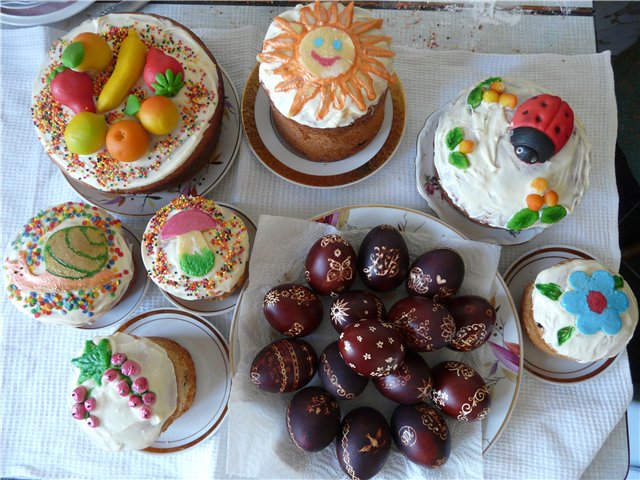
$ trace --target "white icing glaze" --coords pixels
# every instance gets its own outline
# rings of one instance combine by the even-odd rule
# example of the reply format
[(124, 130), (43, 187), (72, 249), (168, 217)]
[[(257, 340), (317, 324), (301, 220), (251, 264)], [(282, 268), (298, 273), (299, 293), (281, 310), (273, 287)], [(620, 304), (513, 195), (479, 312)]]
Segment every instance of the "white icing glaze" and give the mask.
[[(96, 401), (96, 408), (90, 413), (99, 419), (100, 425), (96, 428), (90, 428), (84, 420), (76, 421), (95, 443), (106, 450), (114, 451), (143, 449), (151, 445), (159, 437), (163, 425), (176, 409), (177, 403), (177, 386), (174, 367), (165, 350), (150, 340), (143, 338), (138, 338), (122, 333), (116, 333), (109, 337), (97, 337), (92, 340), (97, 345), (102, 338), (108, 338), (112, 353), (124, 353), (128, 359), (137, 362), (141, 368), (139, 374), (130, 378), (146, 377), (149, 384), (149, 390), (156, 394), (156, 402), (150, 406), (153, 412), (152, 417), (147, 420), (142, 419), (139, 413), (141, 407), (131, 408), (128, 404), (128, 395), (121, 397), (114, 389), (118, 381), (110, 382), (102, 381), (102, 385), (97, 385), (92, 378), (82, 383), (87, 389), (92, 389), (90, 394)], [(75, 369), (72, 389), (76, 387), (79, 370)]]
[[(208, 244), (212, 246), (215, 262), (213, 267), (206, 275), (199, 277), (190, 277), (181, 271), (178, 255), (178, 242), (177, 237), (166, 240), (160, 240), (160, 233), (164, 224), (160, 217), (170, 218), (183, 209), (174, 207), (174, 202), (180, 201), (182, 197), (160, 210), (150, 221), (143, 236), (142, 249), (142, 257), (151, 279), (162, 289), (175, 296), (189, 300), (218, 297), (233, 290), (244, 272), (248, 262), (249, 246), (247, 230), (243, 221), (232, 210), (200, 197), (187, 197), (188, 202), (205, 202), (198, 208), (206, 213), (210, 213), (217, 227), (202, 232)], [(230, 241), (220, 242), (216, 239), (220, 230), (228, 227), (230, 234)], [(161, 263), (158, 259), (164, 255), (168, 269), (158, 269), (157, 265)], [(235, 264), (230, 271), (226, 271), (225, 264), (228, 260)]]
[[(50, 323), (78, 327), (92, 324), (119, 302), (124, 295), (134, 275), (134, 264), (130, 248), (122, 232), (120, 221), (113, 217), (107, 212), (85, 204), (71, 203), (73, 207), (82, 211), (86, 210), (97, 218), (87, 224), (92, 225), (99, 221), (107, 223), (114, 234), (113, 243), (109, 250), (111, 257), (115, 257), (114, 263), (111, 267), (111, 271), (122, 274), (121, 282), (113, 288), (114, 283), (110, 282), (111, 290), (107, 291), (100, 287), (90, 290), (86, 290), (82, 296), (77, 289), (64, 291), (46, 292), (50, 295), (58, 295), (64, 298), (69, 296), (80, 297), (86, 297), (87, 292), (92, 294), (92, 305), (86, 310), (61, 307), (52, 309), (50, 315), (42, 314), (35, 318), (44, 323)], [(4, 266), (5, 282), (7, 286), (15, 285), (10, 276), (21, 253), (28, 253), (27, 245), (30, 241), (37, 244), (36, 248), (43, 252), (47, 240), (58, 230), (81, 225), (88, 220), (83, 217), (72, 217), (64, 220), (51, 229), (45, 228), (45, 233), (35, 240), (31, 236), (27, 236), (24, 228), (15, 235), (12, 242), (6, 247)], [(9, 299), (24, 313), (33, 316), (32, 307), (27, 300), (32, 293), (27, 289), (22, 289), (16, 286), (9, 295)], [(32, 273), (39, 276), (46, 273), (45, 261), (41, 259), (38, 264), (34, 263), (29, 267)], [(53, 215), (51, 210), (46, 210), (37, 216), (43, 219)], [(119, 249), (123, 256), (116, 255), (114, 249)], [(38, 292), (36, 296), (46, 295)]]
[[(483, 102), (472, 111), (467, 105), (467, 96), (476, 85), (460, 93), (443, 111), (435, 134), (434, 145), (434, 160), (441, 186), (456, 206), (465, 211), (469, 217), (494, 227), (504, 228), (513, 215), (527, 206), (525, 199), (528, 194), (535, 193), (530, 186), (532, 180), (537, 177), (546, 178), (549, 188), (558, 194), (560, 203), (570, 214), (581, 199), (589, 184), (590, 156), (590, 147), (582, 122), (575, 116), (574, 130), (569, 140), (560, 151), (545, 163), (528, 165), (518, 159), (509, 140), (509, 127), (515, 110), (493, 103)], [(448, 163), (449, 151), (445, 141), (446, 134), (455, 127), (461, 127), (465, 139), (475, 142), (475, 149), (467, 155), (470, 165), (465, 171)], [(549, 92), (536, 85), (521, 79), (508, 77), (502, 79), (506, 86), (506, 92), (517, 95), (519, 105), (534, 95)], [(551, 225), (537, 222), (530, 228), (547, 227)]]
[[(104, 16), (85, 22), (54, 43), (41, 70), (36, 78), (33, 94), (34, 106), (40, 93), (44, 88), (48, 69), (52, 63), (59, 64), (63, 48), (70, 43), (75, 36), (83, 32), (106, 33), (109, 26), (124, 27), (134, 27), (147, 47), (151, 44), (150, 39), (173, 39), (172, 47), (179, 42), (188, 47), (193, 54), (188, 56), (182, 49), (164, 51), (179, 61), (185, 72), (184, 76), (185, 86), (171, 99), (179, 109), (181, 117), (177, 127), (167, 136), (158, 136), (150, 135), (149, 149), (145, 156), (133, 162), (119, 164), (120, 175), (129, 174), (127, 179), (119, 178), (100, 179), (96, 174), (96, 154), (78, 156), (78, 162), (72, 162), (63, 140), (57, 148), (48, 132), (35, 127), (47, 154), (70, 176), (100, 190), (107, 191), (144, 187), (165, 178), (182, 165), (194, 151), (201, 141), (219, 101), (217, 94), (219, 80), (215, 65), (202, 47), (184, 30), (165, 19), (141, 14), (118, 14)], [(196, 83), (201, 82), (211, 94), (206, 99), (202, 99), (203, 107), (195, 116), (195, 126), (191, 133), (184, 132), (184, 116), (192, 115), (187, 112), (188, 92), (187, 84), (190, 80)], [(160, 143), (169, 137), (176, 138), (178, 144), (168, 156)], [(146, 85), (141, 75), (134, 88), (141, 88), (150, 96), (154, 93)], [(66, 125), (74, 115), (70, 109), (63, 107)], [(147, 173), (143, 177), (132, 172), (144, 169)], [(124, 102), (111, 112), (123, 112)], [(153, 31), (145, 30), (149, 25), (159, 29)], [(113, 124), (107, 116), (108, 125)], [(106, 147), (97, 152), (106, 152)]]
[[(276, 86), (284, 80), (281, 75), (274, 73), (274, 70), (281, 66), (283, 62), (270, 62), (268, 63), (260, 63), (259, 72), (259, 78), (262, 85), (266, 89), (271, 100), (280, 113), (298, 123), (315, 128), (332, 128), (348, 126), (366, 113), (369, 107), (377, 104), (382, 94), (387, 90), (388, 81), (374, 74), (371, 77), (376, 96), (373, 100), (368, 99), (367, 95), (362, 95), (367, 108), (363, 112), (350, 97), (346, 96), (344, 108), (338, 110), (333, 104), (324, 118), (318, 119), (316, 115), (321, 103), (320, 95), (316, 95), (313, 99), (307, 102), (300, 112), (293, 116), (289, 113), (298, 89), (276, 92)], [(289, 21), (299, 21), (302, 5), (298, 5), (293, 9), (282, 13), (278, 16)], [(354, 21), (365, 21), (375, 18), (366, 10), (355, 6), (354, 13)], [(285, 31), (274, 21), (266, 32), (265, 40), (269, 40)], [(392, 57), (375, 57), (391, 75), (394, 71)], [(366, 32), (366, 35), (384, 35), (382, 31), (377, 29)], [(389, 42), (380, 42), (375, 45), (388, 48)], [(345, 7), (338, 2), (338, 9), (341, 13)], [(272, 49), (262, 50), (266, 53)], [(327, 2), (322, 5), (329, 5)]]
[[(534, 321), (544, 327), (543, 340), (552, 348), (560, 354), (574, 359), (579, 362), (585, 363), (617, 355), (627, 344), (631, 338), (638, 322), (638, 306), (637, 301), (628, 284), (624, 282), (623, 290), (629, 301), (629, 306), (620, 316), (623, 326), (617, 335), (609, 335), (601, 331), (591, 335), (583, 335), (576, 329), (569, 340), (560, 345), (556, 334), (560, 328), (576, 325), (576, 317), (565, 310), (561, 305), (562, 296), (556, 301), (544, 296), (534, 287), (532, 296)], [(568, 278), (573, 272), (580, 271), (590, 274), (597, 270), (609, 270), (598, 262), (590, 260), (573, 260), (566, 263), (556, 265), (539, 273), (536, 278), (534, 284), (547, 283), (554, 283), (560, 286), (563, 292), (568, 289)]]

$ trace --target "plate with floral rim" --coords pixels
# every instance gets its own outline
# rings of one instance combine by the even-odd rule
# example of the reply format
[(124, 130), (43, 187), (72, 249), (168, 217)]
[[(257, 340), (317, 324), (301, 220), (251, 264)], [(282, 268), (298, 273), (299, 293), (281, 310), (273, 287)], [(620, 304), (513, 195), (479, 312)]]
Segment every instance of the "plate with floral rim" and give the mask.
[[(244, 285), (225, 298), (220, 300), (214, 299), (188, 300), (180, 298), (160, 289), (165, 298), (176, 307), (187, 312), (197, 315), (206, 316), (217, 316), (228, 312), (235, 308), (237, 302), (248, 281), (248, 276), (245, 281)], [(216, 202), (217, 204), (228, 208), (240, 217), (247, 227), (247, 231), (249, 240), (249, 255), (246, 267), (248, 270), (249, 260), (257, 228), (253, 221), (245, 214), (232, 205), (220, 202)]]
[(245, 84), (242, 101), (242, 122), (251, 149), (260, 162), (274, 174), (294, 184), (318, 188), (335, 188), (355, 184), (374, 174), (392, 158), (403, 136), (406, 118), (406, 105), (404, 89), (398, 76), (394, 74), (394, 82), (389, 87), (389, 94), (386, 98), (384, 120), (379, 132), (365, 148), (354, 155), (343, 160), (332, 162), (317, 162), (308, 160), (295, 151), (278, 133), (274, 125), (267, 95), (260, 86), (257, 63)]
[(168, 338), (177, 342), (191, 354), (196, 370), (196, 394), (191, 407), (168, 428), (145, 452), (163, 454), (181, 451), (198, 444), (212, 435), (219, 429), (226, 416), (231, 388), (231, 372), (228, 345), (221, 333), (207, 321), (195, 315), (175, 309), (160, 309), (146, 312), (133, 318), (121, 326), (117, 331), (145, 337), (154, 336)]
[[(492, 410), (483, 421), (482, 437), (483, 453), (487, 452), (495, 443), (506, 426), (516, 404), (522, 378), (522, 334), (515, 305), (501, 276), (497, 272), (493, 284), (493, 295), (490, 300), (496, 308), (497, 320), (493, 335), (489, 341), (479, 349), (480, 364), (475, 366), (485, 380), (492, 396)], [(383, 223), (389, 224), (405, 231), (428, 233), (435, 236), (466, 238), (463, 234), (440, 220), (425, 213), (400, 207), (379, 205), (365, 205), (340, 208), (314, 216), (311, 220), (332, 225), (341, 230), (372, 228)], [(237, 332), (237, 307), (232, 321), (230, 335), (231, 361), (234, 376), (240, 357), (240, 351)]]
[(221, 125), (220, 138), (211, 157), (205, 166), (190, 179), (166, 190), (152, 193), (128, 194), (119, 194), (100, 191), (83, 184), (63, 174), (67, 182), (84, 200), (109, 212), (121, 215), (135, 217), (150, 217), (176, 197), (180, 195), (196, 195), (205, 196), (220, 182), (228, 172), (236, 157), (241, 143), (241, 133), (239, 103), (236, 91), (226, 72), (221, 68), (224, 83), (225, 95), (223, 117)]
[(439, 109), (431, 114), (427, 119), (423, 128), (418, 136), (415, 162), (416, 166), (416, 181), (418, 192), (426, 201), (429, 207), (442, 219), (472, 240), (501, 245), (518, 245), (529, 241), (544, 231), (544, 227), (530, 228), (519, 232), (486, 226), (476, 223), (463, 214), (446, 199), (439, 182), (434, 162), (434, 137), (443, 109)]
[[(524, 358), (524, 367), (527, 371), (543, 381), (558, 384), (566, 384), (579, 383), (593, 378), (601, 373), (614, 363), (618, 356), (587, 363), (580, 363), (550, 355), (537, 348), (529, 339), (526, 332), (523, 336)], [(516, 304), (520, 305), (523, 291), (536, 277), (541, 271), (566, 260), (577, 259), (594, 260), (592, 255), (575, 247), (560, 245), (552, 245), (530, 251), (518, 258), (507, 270), (504, 277), (506, 283)]]

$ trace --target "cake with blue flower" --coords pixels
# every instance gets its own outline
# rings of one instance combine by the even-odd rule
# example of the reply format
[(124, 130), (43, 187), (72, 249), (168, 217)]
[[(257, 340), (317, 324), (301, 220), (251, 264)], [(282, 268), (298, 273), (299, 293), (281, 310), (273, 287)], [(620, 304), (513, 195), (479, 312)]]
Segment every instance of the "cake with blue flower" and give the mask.
[(522, 297), (522, 321), (529, 337), (536, 347), (550, 354), (582, 363), (587, 363), (616, 356), (624, 349), (631, 338), (638, 322), (638, 304), (633, 292), (626, 281), (619, 275), (613, 273), (597, 261), (591, 260), (574, 259), (565, 261), (540, 272), (533, 283), (528, 286)]

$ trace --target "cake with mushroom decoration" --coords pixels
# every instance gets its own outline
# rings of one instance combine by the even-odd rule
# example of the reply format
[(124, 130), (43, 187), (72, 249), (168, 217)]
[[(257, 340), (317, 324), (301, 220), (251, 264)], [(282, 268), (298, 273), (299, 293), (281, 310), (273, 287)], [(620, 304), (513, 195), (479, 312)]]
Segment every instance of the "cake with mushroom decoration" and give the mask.
[(435, 134), (434, 145), (434, 162), (438, 181), (444, 198), (471, 220), (482, 225), (517, 232), (531, 228), (547, 227), (556, 223), (572, 212), (580, 201), (589, 185), (590, 145), (582, 124), (566, 101), (545, 91), (542, 87), (517, 78), (491, 77), (463, 91), (443, 109)]
[(84, 23), (54, 42), (36, 79), (32, 98), (32, 118), (46, 153), (65, 175), (91, 188), (106, 192), (139, 193), (158, 191), (176, 184), (205, 164), (214, 150), (220, 133), (224, 100), (223, 80), (217, 62), (205, 45), (191, 31), (170, 19), (154, 15), (125, 13), (103, 16)]
[(638, 303), (629, 286), (620, 275), (613, 273), (597, 261), (575, 259), (564, 261), (540, 272), (523, 293), (521, 304), (522, 321), (528, 336), (537, 347), (548, 354), (565, 358), (582, 363), (587, 363), (616, 356), (624, 349), (631, 338), (638, 323)]
[(188, 300), (211, 299), (224, 299), (245, 283), (249, 249), (247, 229), (242, 219), (229, 209), (203, 197), (192, 197), (180, 196), (158, 211), (149, 222), (143, 235), (142, 248), (143, 261), (151, 279), (163, 290), (175, 296)]
[(336, 2), (321, 3), (317, 1), (312, 5), (300, 5), (275, 17), (266, 34), (262, 51), (259, 55), (259, 80), (269, 99), (275, 127), (282, 137), (295, 149), (311, 160), (327, 162), (343, 159), (363, 149), (376, 135), (382, 124), (388, 87), (394, 80), (392, 57), (396, 55), (388, 48), (392, 38), (381, 33), (382, 19), (375, 19), (365, 10), (354, 6), (353, 1), (345, 6)]
[(121, 222), (103, 210), (84, 203), (68, 202), (39, 212), (16, 234), (6, 249), (4, 264), (5, 283), (9, 298), (22, 312), (46, 323), (54, 323), (77, 327), (89, 325), (108, 312), (123, 298), (133, 278), (134, 264), (130, 248), (122, 231)]
[(144, 449), (152, 445), (163, 432), (192, 405), (196, 392), (196, 373), (193, 361), (188, 351), (173, 340), (157, 337), (142, 338), (123, 333), (116, 333), (108, 337), (99, 337), (86, 341), (83, 353), (71, 361), (75, 368), (74, 385), (71, 394), (71, 415), (81, 426), (83, 431), (101, 448), (112, 451)]

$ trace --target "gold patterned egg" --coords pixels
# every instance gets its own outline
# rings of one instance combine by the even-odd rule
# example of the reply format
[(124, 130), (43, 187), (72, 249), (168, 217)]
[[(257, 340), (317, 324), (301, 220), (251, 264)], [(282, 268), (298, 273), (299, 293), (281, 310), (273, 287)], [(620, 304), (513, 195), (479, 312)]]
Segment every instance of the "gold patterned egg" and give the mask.
[(47, 272), (56, 276), (69, 279), (80, 279), (90, 277), (102, 271), (108, 260), (108, 244), (105, 232), (95, 226), (75, 226), (58, 230), (48, 239), (44, 248), (44, 259)]

